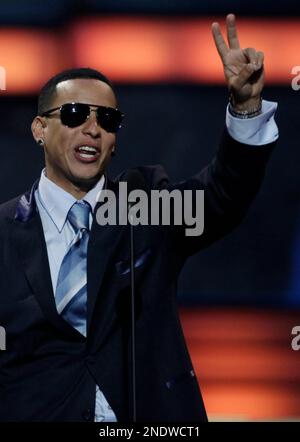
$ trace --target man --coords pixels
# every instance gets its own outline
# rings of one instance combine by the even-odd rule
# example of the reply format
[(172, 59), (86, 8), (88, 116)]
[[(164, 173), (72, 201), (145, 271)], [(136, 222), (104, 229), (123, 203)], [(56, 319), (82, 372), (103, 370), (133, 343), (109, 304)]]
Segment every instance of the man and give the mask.
[(231, 231), (243, 218), (260, 185), (268, 158), (278, 136), (274, 116), (276, 104), (260, 100), (263, 83), (263, 54), (252, 49), (240, 49), (233, 14), (227, 17), (228, 48), (216, 22), (212, 27), (214, 39), (224, 67), (225, 76), (231, 95), (224, 134), (219, 151), (210, 165), (197, 175), (177, 185), (170, 184), (167, 176), (160, 166), (144, 167), (125, 172), (113, 182), (104, 173), (115, 147), (116, 133), (122, 119), (111, 83), (101, 73), (88, 69), (70, 70), (57, 75), (46, 84), (40, 93), (38, 115), (31, 124), (34, 139), (44, 148), (46, 168), (30, 191), (0, 206), (1, 254), (0, 324), (6, 329), (7, 350), (0, 353), (0, 421), (129, 421), (131, 416), (130, 266), (129, 225), (101, 226), (96, 221), (97, 208), (96, 197), (103, 188), (114, 191), (118, 199), (118, 183), (125, 180), (130, 188), (143, 187), (149, 195), (150, 189), (205, 189), (205, 226), (203, 235), (188, 237), (180, 226), (135, 226), (136, 319), (136, 397), (137, 421), (206, 421), (206, 413), (178, 318), (176, 302), (176, 286), (178, 275), (187, 257)]

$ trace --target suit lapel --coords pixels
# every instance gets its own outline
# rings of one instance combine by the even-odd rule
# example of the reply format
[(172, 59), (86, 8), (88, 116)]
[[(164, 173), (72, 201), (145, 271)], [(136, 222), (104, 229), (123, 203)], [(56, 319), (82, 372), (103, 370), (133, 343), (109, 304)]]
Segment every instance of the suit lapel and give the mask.
[[(48, 257), (41, 219), (36, 209), (34, 193), (38, 185), (38, 180), (29, 192), (21, 196), (16, 208), (15, 217), (11, 222), (13, 245), (17, 249), (26, 277), (41, 308), (46, 317), (55, 327), (73, 337), (82, 338), (81, 334), (61, 318), (56, 309), (55, 299), (53, 291)], [(127, 226), (113, 225), (99, 226), (94, 215), (88, 248), (87, 269), (88, 309), (87, 325), (89, 331), (93, 319), (97, 324), (97, 328), (100, 337), (104, 335), (103, 331), (111, 316), (109, 313), (114, 305), (114, 296), (100, 291), (102, 283), (121, 237)], [(118, 183), (112, 181), (107, 178), (106, 188), (113, 191), (116, 196), (117, 210), (117, 221), (119, 216), (118, 209)], [(100, 303), (97, 318), (93, 318), (96, 301)], [(100, 205), (99, 203), (95, 209), (95, 215)]]
[[(117, 246), (120, 242), (120, 239), (127, 227), (118, 225), (110, 225), (100, 226), (94, 216), (94, 220), (90, 237), (88, 253), (87, 279), (88, 295), (88, 331), (91, 327), (94, 320), (97, 324), (97, 329), (102, 340), (104, 336), (104, 329), (111, 317), (110, 312), (114, 305), (114, 298), (115, 294), (101, 291), (101, 286), (108, 270), (111, 271), (110, 263), (114, 256)], [(118, 207), (119, 196), (118, 191), (118, 184), (107, 179), (107, 189), (112, 190), (116, 196), (117, 210), (117, 221), (119, 216)], [(97, 317), (93, 317), (96, 301), (99, 303), (99, 308), (97, 308)], [(95, 215), (100, 205), (98, 204), (95, 208)], [(99, 341), (96, 343), (99, 345)]]
[(55, 299), (53, 291), (46, 245), (41, 220), (36, 208), (34, 193), (38, 183), (37, 181), (33, 186), (30, 192), (23, 195), (20, 199), (16, 209), (15, 216), (11, 223), (13, 247), (17, 249), (19, 257), (28, 281), (37, 300), (44, 314), (53, 325), (63, 332), (75, 337), (82, 336), (72, 327), (61, 318), (56, 309)]

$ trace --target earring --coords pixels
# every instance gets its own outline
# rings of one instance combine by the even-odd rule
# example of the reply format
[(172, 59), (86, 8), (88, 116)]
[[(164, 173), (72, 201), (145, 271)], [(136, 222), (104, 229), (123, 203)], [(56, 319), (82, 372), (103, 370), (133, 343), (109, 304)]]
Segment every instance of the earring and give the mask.
[(111, 156), (115, 156), (116, 154), (115, 150), (111, 152)]
[(43, 139), (39, 139), (38, 142), (39, 145), (43, 146), (44, 144), (44, 140)]

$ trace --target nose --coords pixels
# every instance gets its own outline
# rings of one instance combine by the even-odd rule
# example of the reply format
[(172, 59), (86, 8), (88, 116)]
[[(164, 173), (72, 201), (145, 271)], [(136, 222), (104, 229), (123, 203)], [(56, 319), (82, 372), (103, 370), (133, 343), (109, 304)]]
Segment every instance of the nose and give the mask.
[(83, 126), (82, 131), (84, 134), (89, 135), (94, 138), (99, 138), (101, 135), (101, 128), (97, 121), (96, 114), (96, 110), (91, 110), (89, 118), (86, 121)]

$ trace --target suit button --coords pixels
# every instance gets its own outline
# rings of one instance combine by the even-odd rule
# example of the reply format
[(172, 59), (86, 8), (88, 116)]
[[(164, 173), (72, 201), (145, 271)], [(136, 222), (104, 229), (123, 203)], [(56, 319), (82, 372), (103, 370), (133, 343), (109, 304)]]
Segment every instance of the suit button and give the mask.
[(92, 411), (90, 408), (88, 408), (82, 412), (82, 416), (84, 420), (88, 421), (92, 421), (93, 420), (93, 416)]

